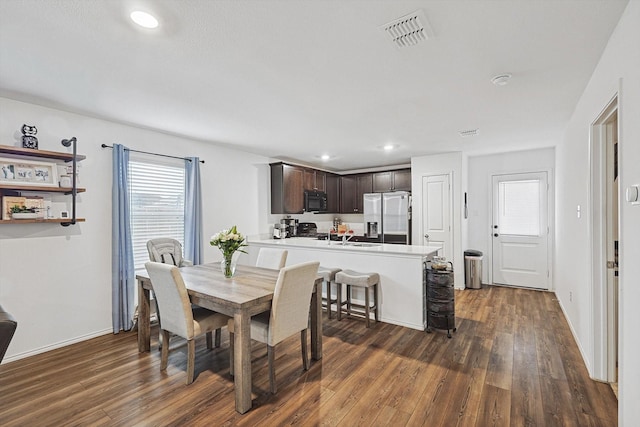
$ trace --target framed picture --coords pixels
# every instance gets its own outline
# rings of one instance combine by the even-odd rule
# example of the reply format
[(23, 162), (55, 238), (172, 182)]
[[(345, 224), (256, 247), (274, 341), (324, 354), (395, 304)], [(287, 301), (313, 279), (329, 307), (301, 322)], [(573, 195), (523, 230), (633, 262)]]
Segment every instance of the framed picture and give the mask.
[(45, 186), (58, 187), (57, 164), (49, 162), (40, 162), (20, 159), (0, 158), (0, 184), (28, 185), (35, 186)]

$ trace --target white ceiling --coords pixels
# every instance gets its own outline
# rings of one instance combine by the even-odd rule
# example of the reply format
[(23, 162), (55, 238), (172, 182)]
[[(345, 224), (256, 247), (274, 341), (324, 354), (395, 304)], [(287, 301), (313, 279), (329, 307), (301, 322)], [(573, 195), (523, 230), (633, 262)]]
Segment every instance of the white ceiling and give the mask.
[[(139, 0), (0, 0), (0, 95), (219, 144), (226, 144), (251, 152), (339, 171), (408, 163), (412, 156), (462, 150), (472, 155), (556, 145), (562, 132), (623, 10), (627, 0), (462, 1), (324, 0), (275, 1)], [(398, 49), (379, 26), (420, 9), (426, 14), (436, 37), (412, 48)], [(156, 31), (137, 28), (127, 16), (136, 7), (153, 12), (162, 24)], [(507, 86), (494, 86), (489, 79), (504, 72), (514, 75)], [(462, 139), (458, 131), (479, 128), (479, 135)], [(388, 142), (398, 146), (392, 153), (384, 153), (381, 147)], [(325, 164), (318, 158), (323, 152), (335, 157)]]

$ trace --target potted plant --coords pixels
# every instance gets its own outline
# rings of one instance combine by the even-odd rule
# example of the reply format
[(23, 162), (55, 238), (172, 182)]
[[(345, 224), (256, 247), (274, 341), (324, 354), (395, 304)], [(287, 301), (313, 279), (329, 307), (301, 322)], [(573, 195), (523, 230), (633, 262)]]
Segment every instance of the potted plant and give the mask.
[(37, 218), (36, 208), (29, 208), (25, 206), (15, 205), (10, 208), (10, 210), (12, 219), (33, 219)]
[(233, 259), (233, 256), (236, 251), (246, 253), (242, 248), (247, 246), (245, 237), (240, 233), (237, 230), (235, 225), (228, 230), (223, 230), (211, 237), (210, 244), (219, 248), (223, 254), (223, 260), (221, 263), (221, 268), (226, 278), (232, 277), (235, 271), (236, 264), (236, 260)]

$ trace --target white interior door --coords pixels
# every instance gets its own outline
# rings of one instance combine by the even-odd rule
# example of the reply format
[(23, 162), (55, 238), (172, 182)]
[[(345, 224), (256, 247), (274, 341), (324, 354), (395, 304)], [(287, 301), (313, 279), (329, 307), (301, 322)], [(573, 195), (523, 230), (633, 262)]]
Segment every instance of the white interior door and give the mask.
[(605, 126), (606, 136), (606, 187), (605, 191), (606, 205), (606, 238), (607, 292), (607, 336), (608, 352), (607, 375), (609, 382), (617, 382), (618, 348), (618, 272), (619, 242), (619, 200), (620, 189), (618, 176), (617, 153), (617, 113)]
[(443, 249), (438, 254), (444, 256), (449, 260), (453, 262), (453, 251), (451, 225), (451, 204), (450, 177), (448, 174), (423, 177), (422, 187), (423, 241), (422, 245), (441, 245)]
[(548, 252), (548, 181), (546, 172), (533, 173), (493, 176), (493, 240), (492, 257), (493, 283), (543, 289), (549, 288)]

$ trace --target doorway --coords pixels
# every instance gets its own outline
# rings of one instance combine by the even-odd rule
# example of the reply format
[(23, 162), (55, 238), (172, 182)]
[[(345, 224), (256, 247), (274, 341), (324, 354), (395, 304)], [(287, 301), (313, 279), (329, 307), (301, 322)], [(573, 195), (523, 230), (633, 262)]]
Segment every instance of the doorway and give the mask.
[(492, 282), (496, 284), (541, 289), (549, 289), (549, 252), (548, 248), (549, 236), (548, 213), (548, 173), (542, 172), (496, 175), (492, 177), (493, 198), (492, 261)]
[(618, 174), (618, 107), (616, 95), (592, 126), (591, 158), (592, 216), (592, 279), (594, 326), (594, 378), (609, 382), (617, 395), (618, 364), (618, 321), (619, 290), (618, 285), (619, 211), (620, 190)]

